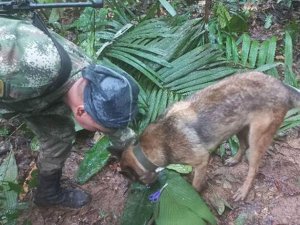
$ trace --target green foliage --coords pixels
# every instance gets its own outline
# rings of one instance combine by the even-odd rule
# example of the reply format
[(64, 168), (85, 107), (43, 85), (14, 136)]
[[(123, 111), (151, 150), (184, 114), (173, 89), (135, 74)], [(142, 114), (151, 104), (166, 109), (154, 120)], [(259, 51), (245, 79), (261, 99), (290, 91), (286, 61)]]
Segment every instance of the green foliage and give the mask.
[(39, 151), (41, 147), (40, 144), (39, 140), (38, 140), (37, 136), (34, 136), (31, 141), (30, 143), (30, 147), (32, 151)]
[(271, 26), (273, 22), (273, 15), (267, 15), (265, 19), (264, 29), (265, 27), (265, 29), (269, 29)]
[(3, 127), (1, 127), (0, 130), (0, 136), (5, 137), (9, 135), (9, 130), (7, 128)]
[(238, 35), (244, 32), (247, 32), (249, 27), (247, 21), (248, 17), (246, 13), (238, 10), (238, 9), (233, 10), (231, 9), (233, 4), (235, 3), (227, 5), (221, 2), (217, 2), (214, 6), (213, 9), (214, 15), (210, 20), (208, 24), (209, 33), (211, 42), (214, 43), (216, 40), (218, 43), (222, 43), (222, 36), (227, 36), (228, 34), (234, 36)]
[(285, 43), (284, 48), (285, 64), (285, 77), (284, 82), (290, 85), (295, 87), (299, 87), (296, 79), (296, 75), (294, 74), (292, 69), (293, 61), (293, 41), (291, 36), (289, 32), (287, 31), (285, 34)]
[(126, 203), (121, 220), (121, 225), (133, 225), (133, 220), (135, 225), (136, 224), (146, 225), (151, 218), (153, 214), (154, 206), (148, 199), (149, 195), (155, 191), (159, 186), (159, 184), (154, 185), (149, 188), (144, 185), (137, 183), (133, 183), (130, 188)]
[[(156, 225), (180, 225), (184, 224), (195, 225), (217, 224), (214, 216), (199, 195), (178, 173), (167, 170), (164, 171), (159, 174), (159, 180), (149, 188), (141, 185), (136, 185), (131, 188), (126, 204), (124, 213), (121, 221), (121, 225), (131, 225), (133, 220), (137, 224), (151, 224), (149, 221), (151, 217), (154, 220)], [(152, 203), (148, 200), (149, 195), (157, 191), (166, 183), (169, 183), (162, 191), (158, 202)]]
[(169, 165), (165, 168), (172, 170), (173, 170), (179, 173), (183, 174), (187, 174), (192, 172), (192, 167), (188, 165), (176, 164), (171, 164)]
[(177, 16), (173, 18), (155, 18), (143, 21), (134, 26), (132, 22), (122, 25), (113, 20), (107, 22), (119, 26), (107, 26), (106, 28), (94, 31), (97, 38), (97, 42), (94, 49), (98, 49), (96, 55), (102, 63), (110, 63), (115, 64), (134, 76), (140, 85), (141, 89), (141, 93), (139, 97), (139, 102), (141, 113), (134, 128), (140, 133), (149, 123), (154, 121), (158, 115), (164, 111), (166, 107), (192, 93), (209, 85), (222, 78), (230, 75), (238, 70), (231, 67), (227, 66), (222, 56), (223, 53), (216, 46), (208, 44), (204, 45), (204, 22), (200, 19), (189, 19), (185, 16)]
[(177, 173), (169, 171), (165, 171), (166, 178), (159, 181), (163, 184), (167, 183), (168, 185), (162, 192), (159, 201), (156, 205), (155, 209), (154, 214), (155, 221), (157, 225), (180, 225), (184, 224), (195, 225), (217, 224), (214, 216), (199, 195), (191, 185), (189, 184)]
[(1, 190), (0, 195), (0, 224), (7, 224), (11, 225), (16, 224), (16, 220), (18, 215), (19, 210), (19, 206), (17, 200), (18, 193), (20, 193), (22, 188), (18, 185), (16, 181), (18, 172), (16, 163), (14, 155), (12, 150), (4, 160), (0, 166), (0, 186)]
[(294, 128), (292, 127), (299, 126), (300, 124), (300, 109), (296, 108), (289, 111), (285, 117), (285, 119), (278, 132), (280, 133), (278, 134), (282, 134), (289, 129)]
[(288, 7), (291, 7), (293, 0), (277, 0), (277, 4), (282, 4)]
[(229, 22), (232, 18), (228, 10), (222, 2), (217, 2), (214, 6), (214, 12), (215, 16), (217, 19), (218, 23), (219, 23), (221, 28), (225, 28), (229, 23)]
[(236, 64), (244, 68), (253, 69), (263, 72), (267, 73), (276, 77), (278, 77), (278, 72), (276, 68), (281, 63), (275, 62), (275, 55), (276, 51), (277, 41), (276, 37), (272, 37), (260, 43), (256, 40), (252, 40), (248, 34), (244, 34), (237, 40), (231, 36), (227, 36), (225, 44), (226, 52), (226, 57), (228, 61), (232, 60)]
[(285, 31), (289, 33), (292, 38), (292, 40), (296, 41), (300, 34), (300, 25), (298, 20), (298, 22), (295, 20), (290, 21), (287, 25), (286, 24)]
[(103, 137), (89, 150), (85, 153), (84, 159), (80, 162), (79, 168), (76, 175), (76, 180), (81, 184), (85, 183), (86, 182), (94, 175), (100, 171), (106, 163), (110, 155), (108, 151), (106, 150), (109, 145), (109, 141), (107, 137)]

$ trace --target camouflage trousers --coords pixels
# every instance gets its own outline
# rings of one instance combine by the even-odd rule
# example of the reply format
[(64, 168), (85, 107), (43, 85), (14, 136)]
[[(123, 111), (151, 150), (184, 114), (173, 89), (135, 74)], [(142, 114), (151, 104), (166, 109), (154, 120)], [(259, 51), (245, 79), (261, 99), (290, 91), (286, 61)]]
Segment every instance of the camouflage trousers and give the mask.
[[(71, 116), (70, 110), (62, 104), (60, 104), (59, 107), (53, 107), (42, 113), (36, 114), (22, 114), (17, 117), (25, 121), (29, 129), (33, 131), (37, 137), (40, 143), (40, 150), (37, 162), (38, 169), (40, 174), (48, 175), (52, 174), (57, 171), (62, 169), (65, 161), (69, 155), (72, 148), (72, 144), (75, 138), (75, 133), (74, 122)], [(1, 116), (7, 119), (7, 116), (2, 114)], [(1, 101), (0, 103), (0, 109), (1, 107)]]
[(25, 120), (28, 126), (37, 136), (40, 142), (41, 146), (40, 152), (38, 158), (37, 165), (40, 173), (45, 175), (52, 174), (57, 171), (62, 169), (65, 161), (69, 155), (72, 147), (72, 143), (75, 137), (74, 123), (71, 117), (59, 115), (49, 115), (45, 116), (37, 116), (27, 117)]

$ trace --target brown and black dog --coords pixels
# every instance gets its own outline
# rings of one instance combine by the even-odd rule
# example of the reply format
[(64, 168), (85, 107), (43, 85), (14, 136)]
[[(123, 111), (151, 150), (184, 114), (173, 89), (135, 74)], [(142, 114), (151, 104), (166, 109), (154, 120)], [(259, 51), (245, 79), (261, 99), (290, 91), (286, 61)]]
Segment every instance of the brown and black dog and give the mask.
[(155, 168), (175, 163), (188, 164), (194, 168), (194, 174), (192, 183), (196, 190), (200, 191), (203, 186), (207, 167), (211, 151), (215, 149), (225, 140), (236, 134), (239, 140), (240, 147), (236, 155), (226, 161), (226, 165), (234, 165), (240, 161), (245, 152), (249, 147), (249, 170), (245, 180), (234, 196), (235, 200), (245, 200), (259, 167), (260, 160), (272, 141), (274, 135), (281, 124), (288, 110), (300, 106), (300, 93), (295, 89), (270, 76), (257, 72), (249, 72), (242, 74), (237, 74), (225, 79), (194, 94), (187, 99), (176, 103), (169, 108), (161, 118), (146, 128), (136, 145), (132, 144), (123, 152), (121, 159), (121, 168), (125, 171), (130, 171), (142, 182), (146, 184), (153, 182), (156, 176)]

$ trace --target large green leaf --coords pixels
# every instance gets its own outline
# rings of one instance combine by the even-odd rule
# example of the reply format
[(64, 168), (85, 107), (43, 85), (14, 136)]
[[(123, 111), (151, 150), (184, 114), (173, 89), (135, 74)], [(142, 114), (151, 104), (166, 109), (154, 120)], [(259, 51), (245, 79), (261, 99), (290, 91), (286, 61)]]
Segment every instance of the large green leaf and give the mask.
[(106, 136), (102, 138), (91, 148), (91, 149), (86, 152), (84, 158), (81, 162), (79, 166), (79, 168), (76, 175), (76, 180), (81, 184), (82, 184), (86, 182), (94, 175), (100, 171), (106, 163), (110, 155), (110, 153), (106, 150), (109, 145), (109, 140)]
[(205, 203), (201, 198), (194, 188), (183, 179), (178, 173), (170, 171), (165, 171), (166, 178), (160, 180), (161, 183), (167, 183), (167, 187), (163, 190), (158, 203), (155, 209), (155, 221), (157, 225), (184, 225), (182, 224), (196, 225), (217, 224), (214, 216)]

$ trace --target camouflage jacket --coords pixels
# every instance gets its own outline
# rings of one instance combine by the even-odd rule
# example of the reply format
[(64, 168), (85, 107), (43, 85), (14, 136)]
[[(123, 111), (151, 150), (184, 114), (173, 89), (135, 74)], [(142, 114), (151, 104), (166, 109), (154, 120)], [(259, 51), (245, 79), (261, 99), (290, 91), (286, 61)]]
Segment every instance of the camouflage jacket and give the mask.
[(38, 28), (32, 25), (30, 20), (12, 18), (0, 17), (0, 80), (4, 82), (9, 82), (10, 86), (9, 99), (0, 98), (0, 115), (22, 113), (36, 114), (62, 101), (62, 97), (76, 80), (81, 77), (81, 71), (84, 67), (93, 62), (76, 45), (67, 40), (55, 33), (51, 32), (52, 36), (61, 44), (68, 53), (71, 59), (72, 65), (71, 75), (65, 84), (50, 94), (44, 95), (42, 94), (58, 75), (60, 68), (60, 57), (56, 48), (50, 37)]

